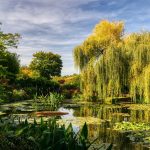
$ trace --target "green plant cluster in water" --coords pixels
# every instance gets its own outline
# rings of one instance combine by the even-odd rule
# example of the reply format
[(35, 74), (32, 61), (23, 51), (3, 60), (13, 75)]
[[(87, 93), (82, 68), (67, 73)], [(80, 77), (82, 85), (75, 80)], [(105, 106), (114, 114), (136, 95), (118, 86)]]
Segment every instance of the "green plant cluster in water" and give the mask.
[[(46, 122), (45, 123), (41, 117), (41, 122), (38, 124), (35, 119), (33, 123), (28, 123), (28, 121), (22, 122), (17, 123), (12, 120), (1, 120), (0, 123), (0, 149), (3, 150), (26, 150), (24, 149), (31, 150), (86, 150), (96, 141), (90, 142), (88, 139), (88, 131), (86, 123), (85, 123), (83, 127), (79, 133), (75, 133), (71, 124), (70, 124), (66, 129), (64, 125), (60, 126), (57, 124), (55, 119), (51, 119)], [(112, 145), (108, 148), (111, 149)]]
[(39, 97), (35, 96), (34, 98), (33, 107), (37, 110), (47, 110), (52, 111), (57, 110), (64, 99), (64, 96), (60, 94), (54, 93), (49, 93), (51, 94), (45, 96), (41, 95), (43, 96), (37, 96)]
[(127, 137), (131, 140), (129, 141), (136, 142), (143, 142), (143, 144), (149, 144), (150, 146), (150, 131), (142, 131), (138, 132), (134, 132), (130, 133)]
[(128, 137), (130, 141), (135, 142), (142, 142), (144, 146), (144, 144), (146, 144), (150, 145), (150, 124), (140, 123), (139, 123), (124, 122), (120, 123), (116, 123), (116, 125), (112, 128), (115, 130), (117, 130), (121, 132), (123, 131), (124, 132), (128, 132), (127, 137)]
[(136, 123), (130, 122), (119, 122), (118, 124), (117, 122), (113, 128), (114, 130), (125, 131), (150, 131), (150, 124), (140, 123), (138, 123), (134, 122)]
[(102, 21), (94, 28), (93, 32), (81, 45), (77, 46), (74, 50), (74, 59), (76, 67), (80, 70), (81, 74), (81, 87), (83, 94), (84, 98), (88, 100), (103, 99), (109, 97), (113, 98), (114, 97), (120, 97), (128, 94), (132, 98), (134, 102), (139, 102), (150, 103), (150, 32), (134, 33), (127, 36), (123, 36), (124, 34), (124, 24), (121, 22), (116, 22)]

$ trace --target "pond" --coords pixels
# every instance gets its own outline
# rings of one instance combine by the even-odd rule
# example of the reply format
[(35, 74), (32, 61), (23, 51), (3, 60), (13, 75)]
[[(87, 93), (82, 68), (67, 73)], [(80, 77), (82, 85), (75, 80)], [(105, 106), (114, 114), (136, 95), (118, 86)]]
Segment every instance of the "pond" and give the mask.
[[(132, 142), (129, 139), (128, 135), (131, 131), (124, 131), (114, 130), (113, 128), (116, 123), (125, 121), (123, 122), (149, 123), (150, 121), (150, 105), (135, 104), (131, 104), (109, 105), (103, 105), (98, 103), (94, 103), (87, 102), (83, 103), (64, 103), (58, 110), (59, 112), (63, 112), (67, 113), (65, 115), (61, 115), (57, 114), (58, 123), (61, 124), (66, 124), (66, 126), (72, 123), (75, 132), (78, 132), (85, 122), (88, 124), (89, 134), (90, 139), (93, 140), (97, 138), (98, 138), (97, 142), (102, 143), (113, 143), (114, 149), (117, 150), (142, 150), (147, 149), (150, 145), (150, 143), (143, 144), (143, 142), (141, 141)], [(23, 102), (1, 105), (0, 108), (0, 116), (4, 118), (13, 117), (16, 119), (25, 120), (27, 117), (30, 122), (34, 121), (35, 116), (38, 121), (41, 118), (36, 116), (35, 115), (36, 110), (32, 107), (32, 101), (24, 101)], [(46, 120), (52, 116), (47, 116), (43, 118)]]

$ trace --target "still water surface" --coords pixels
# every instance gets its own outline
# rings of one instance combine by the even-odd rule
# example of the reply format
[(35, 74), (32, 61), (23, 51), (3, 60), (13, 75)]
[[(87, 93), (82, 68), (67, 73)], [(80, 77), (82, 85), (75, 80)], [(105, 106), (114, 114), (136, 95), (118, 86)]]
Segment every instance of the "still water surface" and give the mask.
[[(148, 149), (149, 144), (147, 145), (145, 149), (145, 146), (143, 146), (142, 142), (131, 142), (127, 136), (129, 133), (129, 131), (124, 132), (120, 132), (112, 129), (112, 128), (115, 124), (115, 123), (124, 121), (135, 122), (139, 123), (140, 122), (149, 123), (150, 121), (150, 105), (139, 105), (133, 104), (127, 105), (104, 105), (97, 103), (79, 103), (75, 104), (71, 103), (66, 103), (68, 104), (64, 104), (57, 110), (63, 112), (68, 112), (68, 114), (67, 115), (59, 116), (57, 117), (60, 124), (66, 124), (66, 127), (70, 123), (72, 123), (75, 132), (78, 132), (85, 122), (88, 124), (89, 134), (90, 139), (92, 140), (98, 138), (98, 142), (107, 143), (113, 143), (114, 147), (115, 150), (144, 150)], [(32, 106), (32, 101), (27, 101), (25, 102), (17, 103), (2, 105), (0, 107), (0, 116), (4, 118), (5, 117), (14, 116), (12, 117), (20, 118), (23, 120), (27, 118), (31, 121), (33, 121), (34, 117), (33, 112), (35, 112), (34, 108)], [(46, 120), (51, 117), (49, 116), (50, 117), (45, 117), (45, 121)], [(41, 118), (36, 118), (39, 119)]]

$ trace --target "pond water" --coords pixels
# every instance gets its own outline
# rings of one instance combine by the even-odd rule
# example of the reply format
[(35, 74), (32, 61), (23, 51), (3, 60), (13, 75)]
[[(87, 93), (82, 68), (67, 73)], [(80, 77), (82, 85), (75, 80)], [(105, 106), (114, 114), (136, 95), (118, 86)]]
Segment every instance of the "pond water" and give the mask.
[[(104, 143), (113, 143), (114, 147), (115, 150), (144, 150), (148, 149), (149, 145), (149, 142), (146, 146), (141, 142), (131, 142), (127, 136), (129, 132), (130, 131), (123, 132), (111, 129), (116, 124), (114, 123), (125, 121), (141, 123), (141, 122), (148, 123), (150, 122), (150, 105), (145, 105), (139, 104), (141, 105), (132, 104), (108, 105), (104, 105), (97, 103), (89, 103), (85, 102), (87, 103), (76, 103), (78, 104), (71, 103), (63, 104), (58, 110), (58, 111), (63, 112), (68, 112), (68, 114), (67, 115), (57, 116), (59, 124), (66, 124), (66, 127), (70, 123), (72, 123), (75, 132), (78, 132), (85, 122), (88, 124), (89, 134), (90, 139), (92, 140), (98, 138), (97, 142)], [(1, 105), (0, 108), (0, 116), (4, 118), (12, 116), (16, 118), (16, 119), (20, 118), (21, 120), (25, 120), (27, 117), (31, 122), (36, 117), (37, 120), (40, 120), (40, 118), (35, 116), (33, 112), (37, 111), (32, 107), (32, 101), (26, 101), (24, 102), (16, 103)], [(48, 117), (44, 117), (46, 121), (50, 116)]]

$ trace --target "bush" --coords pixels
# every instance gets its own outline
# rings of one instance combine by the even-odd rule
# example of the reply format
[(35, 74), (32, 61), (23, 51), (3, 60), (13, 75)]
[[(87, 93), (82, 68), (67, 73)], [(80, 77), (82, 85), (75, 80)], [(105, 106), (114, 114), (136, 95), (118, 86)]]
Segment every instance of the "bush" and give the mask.
[(15, 101), (24, 100), (29, 98), (29, 97), (26, 92), (25, 90), (21, 89), (20, 90), (14, 89), (12, 93), (12, 99)]
[(23, 75), (19, 75), (17, 78), (15, 83), (18, 89), (21, 88), (25, 91), (26, 91), (27, 95), (29, 95), (31, 99), (32, 97), (33, 99), (34, 95), (47, 95), (51, 92), (59, 92), (60, 90), (60, 86), (57, 82), (49, 80), (45, 78), (41, 77), (32, 78), (28, 76)]
[(8, 86), (2, 86), (1, 84), (0, 89), (0, 103), (10, 102), (9, 101), (12, 95), (12, 89), (7, 87)]
[(60, 90), (63, 95), (64, 95), (66, 99), (72, 99), (74, 95), (77, 95), (75, 94), (80, 93), (80, 76), (75, 74), (74, 75), (59, 77), (54, 77), (53, 80), (54, 81), (58, 82), (60, 84), (61, 90)]

